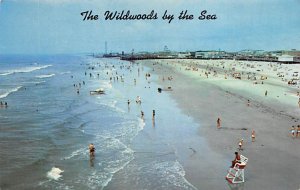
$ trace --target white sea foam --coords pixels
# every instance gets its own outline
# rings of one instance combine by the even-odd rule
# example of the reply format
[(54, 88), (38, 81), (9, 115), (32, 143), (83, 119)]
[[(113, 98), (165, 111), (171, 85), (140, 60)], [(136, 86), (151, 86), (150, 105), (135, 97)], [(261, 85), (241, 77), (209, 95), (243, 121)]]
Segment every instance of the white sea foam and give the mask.
[(143, 119), (139, 118), (138, 117), (139, 123), (138, 127), (139, 125), (139, 130), (143, 130), (145, 126), (145, 121)]
[(164, 179), (165, 179), (170, 183), (181, 189), (192, 190), (197, 190), (197, 188), (190, 183), (190, 182), (186, 180), (185, 176), (185, 172), (181, 164), (176, 160), (176, 161), (167, 162), (155, 163), (154, 166), (154, 171)]
[(53, 168), (48, 172), (47, 173), (47, 177), (54, 180), (58, 180), (61, 176), (62, 177), (61, 173), (65, 172), (59, 168), (55, 167), (51, 167)]
[(49, 78), (55, 76), (55, 74), (48, 74), (46, 75), (39, 75), (35, 77), (37, 78)]
[(40, 84), (45, 82), (47, 81), (25, 81), (27, 82), (22, 82), (22, 84)]
[(4, 76), (13, 74), (18, 73), (26, 73), (31, 72), (37, 70), (44, 69), (53, 65), (44, 65), (42, 66), (34, 66), (21, 68), (17, 69), (4, 71), (3, 73), (0, 73), (0, 76)]
[(3, 98), (7, 97), (8, 95), (19, 90), (22, 86), (18, 86), (18, 87), (11, 89), (10, 89), (5, 92), (6, 93), (0, 94), (0, 99)]
[(100, 83), (102, 88), (107, 89), (111, 89), (112, 87), (112, 83), (109, 81), (101, 81)]
[(63, 158), (63, 160), (67, 160), (73, 158), (73, 157), (86, 154), (87, 150), (87, 148), (80, 148), (80, 149), (73, 151), (70, 155)]
[[(126, 112), (122, 109), (116, 106), (118, 102), (119, 101), (113, 100), (111, 101), (102, 101), (96, 102), (97, 104), (107, 106), (113, 109), (118, 112), (123, 113), (124, 113)], [(98, 96), (97, 99), (102, 99), (102, 97), (100, 96)]]
[(67, 72), (62, 72), (60, 73), (61, 75), (66, 74), (70, 74), (72, 72), (70, 71), (65, 71)]

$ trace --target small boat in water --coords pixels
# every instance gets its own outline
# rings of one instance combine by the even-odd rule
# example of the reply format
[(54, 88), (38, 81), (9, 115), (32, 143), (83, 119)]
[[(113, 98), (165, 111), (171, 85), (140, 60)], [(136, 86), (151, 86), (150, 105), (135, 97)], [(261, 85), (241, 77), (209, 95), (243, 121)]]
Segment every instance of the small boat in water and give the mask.
[(93, 91), (90, 91), (90, 94), (93, 95), (101, 94), (105, 94), (105, 92), (103, 88), (100, 88)]

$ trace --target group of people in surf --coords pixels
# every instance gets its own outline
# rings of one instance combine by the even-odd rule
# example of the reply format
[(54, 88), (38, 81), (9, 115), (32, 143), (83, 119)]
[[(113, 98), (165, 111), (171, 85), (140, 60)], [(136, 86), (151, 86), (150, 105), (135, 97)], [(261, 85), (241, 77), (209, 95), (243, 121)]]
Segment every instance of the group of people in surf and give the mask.
[(295, 126), (292, 126), (291, 130), (290, 128), (290, 133), (293, 138), (295, 137), (297, 137), (295, 138), (300, 137), (300, 125), (298, 125), (296, 130)]
[(0, 108), (5, 107), (3, 108), (7, 108), (8, 107), (8, 103), (6, 102), (2, 102), (1, 100), (0, 104)]

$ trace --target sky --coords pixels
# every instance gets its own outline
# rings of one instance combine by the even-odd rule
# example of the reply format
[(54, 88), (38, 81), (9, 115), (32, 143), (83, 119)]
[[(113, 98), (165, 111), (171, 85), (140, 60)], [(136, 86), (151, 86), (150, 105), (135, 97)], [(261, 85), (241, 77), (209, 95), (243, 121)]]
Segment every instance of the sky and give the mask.
[[(131, 52), (133, 48), (135, 52), (146, 51), (150, 52), (163, 50), (165, 44), (170, 50), (179, 51), (213, 50), (237, 51), (247, 49), (270, 50), (279, 50), (300, 49), (300, 0), (178, 0), (1, 0), (0, 5), (0, 54), (40, 54), (75, 53), (105, 53), (105, 41), (107, 41), (107, 52)], [(130, 10), (132, 14), (148, 14), (153, 10), (157, 13), (158, 19), (154, 20), (109, 21), (104, 19), (104, 11), (123, 11)], [(94, 15), (98, 15), (99, 20), (84, 20), (80, 13), (92, 10)], [(216, 15), (217, 19), (213, 20), (197, 20), (202, 10), (207, 10), (207, 14)], [(185, 10), (194, 15), (194, 20), (178, 20), (179, 13)], [(161, 18), (165, 10), (174, 15), (174, 19), (171, 23)]]

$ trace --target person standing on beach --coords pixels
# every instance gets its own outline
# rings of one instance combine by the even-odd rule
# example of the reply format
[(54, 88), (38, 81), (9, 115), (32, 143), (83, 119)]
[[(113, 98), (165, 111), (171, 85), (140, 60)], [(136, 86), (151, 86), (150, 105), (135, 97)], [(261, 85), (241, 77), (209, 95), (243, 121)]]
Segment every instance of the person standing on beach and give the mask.
[(221, 119), (219, 117), (217, 120), (217, 127), (218, 129), (221, 128)]
[(256, 141), (255, 140), (255, 131), (253, 129), (251, 134), (252, 142)]
[(265, 92), (265, 96), (267, 96), (267, 89)]
[(144, 113), (145, 112), (141, 111), (141, 118), (144, 119)]
[(243, 147), (243, 139), (241, 139), (238, 144), (239, 148), (239, 150), (243, 150), (242, 145)]
[(247, 101), (247, 105), (249, 108), (250, 104), (250, 100)]
[(137, 96), (136, 102), (137, 104), (141, 104), (141, 97), (139, 96)]
[(155, 117), (155, 110), (153, 110), (152, 118), (154, 121)]

